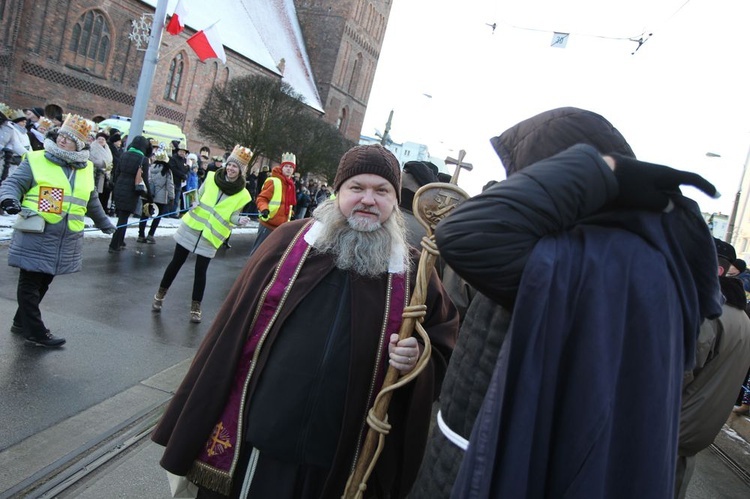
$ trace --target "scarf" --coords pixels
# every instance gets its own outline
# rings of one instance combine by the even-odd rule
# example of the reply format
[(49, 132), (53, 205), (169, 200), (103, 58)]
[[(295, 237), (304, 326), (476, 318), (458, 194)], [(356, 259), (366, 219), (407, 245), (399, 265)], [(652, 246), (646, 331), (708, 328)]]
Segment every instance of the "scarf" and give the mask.
[(214, 177), (214, 181), (221, 191), (228, 196), (231, 196), (240, 192), (245, 188), (245, 177), (241, 174), (233, 181), (228, 180), (226, 176), (226, 169), (223, 167), (216, 171)]
[(51, 139), (48, 138), (44, 140), (44, 149), (47, 156), (51, 156), (61, 161), (75, 169), (82, 169), (86, 167), (86, 162), (89, 160), (90, 150), (70, 151), (62, 149)]

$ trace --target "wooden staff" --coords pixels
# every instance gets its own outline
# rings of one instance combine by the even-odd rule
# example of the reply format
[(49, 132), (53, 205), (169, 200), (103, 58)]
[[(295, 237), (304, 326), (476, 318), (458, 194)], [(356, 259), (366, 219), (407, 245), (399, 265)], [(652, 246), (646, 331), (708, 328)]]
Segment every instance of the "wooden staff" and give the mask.
[[(437, 223), (445, 217), (462, 202), (470, 197), (454, 183), (430, 183), (420, 188), (415, 194), (413, 204), (413, 212), (418, 221), (425, 227), (427, 234), (421, 241), (422, 249), (417, 271), (415, 286), (409, 305), (404, 309), (402, 324), (399, 331), (399, 341), (412, 336), (415, 329), (424, 342), (424, 349), (414, 369), (399, 379), (400, 375), (398, 370), (389, 366), (381, 389), (368, 413), (367, 422), (370, 427), (353, 471), (348, 480), (342, 498), (347, 499), (361, 499), (367, 487), (367, 482), (383, 449), (385, 438), (391, 427), (387, 420), (387, 412), (393, 391), (408, 383), (418, 376), (430, 361), (431, 347), (429, 337), (421, 324), (426, 313), (425, 303), (430, 276), (439, 253), (434, 241), (434, 230)], [(457, 179), (459, 170), (467, 165), (462, 160), (466, 153), (462, 149), (458, 160), (452, 160), (457, 168), (451, 182)]]

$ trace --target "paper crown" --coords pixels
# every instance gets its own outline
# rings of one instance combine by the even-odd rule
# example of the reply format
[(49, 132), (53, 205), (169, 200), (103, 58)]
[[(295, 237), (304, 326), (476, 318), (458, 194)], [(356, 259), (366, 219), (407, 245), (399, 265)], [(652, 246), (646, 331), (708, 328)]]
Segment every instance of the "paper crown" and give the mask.
[(236, 162), (244, 169), (247, 167), (252, 157), (252, 151), (248, 148), (238, 145), (236, 145), (233, 150), (229, 157), (227, 158), (227, 162), (232, 161)]
[(65, 133), (70, 135), (78, 141), (85, 144), (88, 136), (92, 129), (92, 123), (84, 118), (80, 116), (72, 114), (68, 114), (60, 128), (59, 133)]
[(12, 120), (13, 121), (21, 119), (26, 119), (26, 116), (23, 110), (19, 109), (11, 109), (10, 111), (10, 115), (8, 115), (8, 119)]
[(169, 161), (169, 157), (165, 149), (159, 148), (154, 155), (154, 160), (155, 162), (159, 162), (168, 163)]
[(51, 128), (55, 125), (54, 124), (51, 119), (44, 117), (40, 117), (37, 123), (37, 128), (40, 132), (44, 134), (45, 133)]
[(284, 152), (281, 157), (281, 165), (284, 165), (285, 163), (289, 163), (295, 166), (296, 167), (296, 155), (290, 152)]
[(12, 114), (12, 110), (4, 103), (0, 102), (0, 113), (6, 119), (10, 119), (10, 115)]

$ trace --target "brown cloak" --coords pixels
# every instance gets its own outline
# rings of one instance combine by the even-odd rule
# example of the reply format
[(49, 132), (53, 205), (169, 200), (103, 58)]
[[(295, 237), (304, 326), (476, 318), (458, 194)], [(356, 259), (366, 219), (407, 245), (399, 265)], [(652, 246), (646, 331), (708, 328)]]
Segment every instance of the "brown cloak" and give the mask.
[[(265, 288), (272, 278), (278, 261), (306, 220), (288, 222), (276, 229), (250, 259), (230, 291), (199, 349), (187, 374), (152, 436), (153, 441), (166, 447), (160, 464), (171, 473), (183, 476), (191, 470), (195, 458), (206, 443), (224, 407), (244, 343), (252, 325), (254, 312)], [(408, 493), (420, 464), (425, 446), (432, 402), (439, 390), (458, 331), (458, 315), (433, 270), (426, 301), (427, 313), (423, 324), (432, 341), (433, 351), (430, 364), (413, 383), (395, 393), (389, 411), (389, 421), (393, 427), (369, 484), (371, 489), (389, 491), (395, 497), (404, 497)], [(368, 404), (368, 391), (375, 368), (374, 361), (384, 314), (387, 279), (385, 273), (382, 278), (370, 279), (352, 275), (352, 347), (344, 418), (335, 457), (323, 497), (341, 496), (359, 447)], [(311, 252), (262, 347), (247, 393), (250, 400), (275, 338), (294, 309), (334, 266), (331, 256)], [(409, 287), (413, 289), (418, 256), (414, 251)]]

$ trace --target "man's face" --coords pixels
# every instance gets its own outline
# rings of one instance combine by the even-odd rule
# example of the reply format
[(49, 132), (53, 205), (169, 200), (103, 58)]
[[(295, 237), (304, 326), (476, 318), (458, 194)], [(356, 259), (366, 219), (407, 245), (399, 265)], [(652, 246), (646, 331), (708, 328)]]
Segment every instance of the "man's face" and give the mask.
[(39, 118), (30, 110), (26, 110), (25, 113), (26, 116), (28, 120), (32, 123), (33, 123), (37, 122)]
[(339, 209), (348, 220), (351, 226), (358, 230), (372, 231), (377, 228), (389, 218), (397, 203), (397, 197), (394, 187), (385, 178), (372, 174), (360, 174), (347, 179), (341, 186), (337, 197)]
[(284, 164), (282, 167), (282, 172), (285, 177), (290, 178), (294, 172), (295, 167), (290, 164)]
[(730, 265), (729, 268), (729, 269), (726, 274), (728, 278), (729, 277), (735, 277), (740, 274), (740, 271), (734, 265)]
[(178, 156), (182, 158), (186, 158), (187, 153), (185, 150), (179, 149), (177, 152)]

